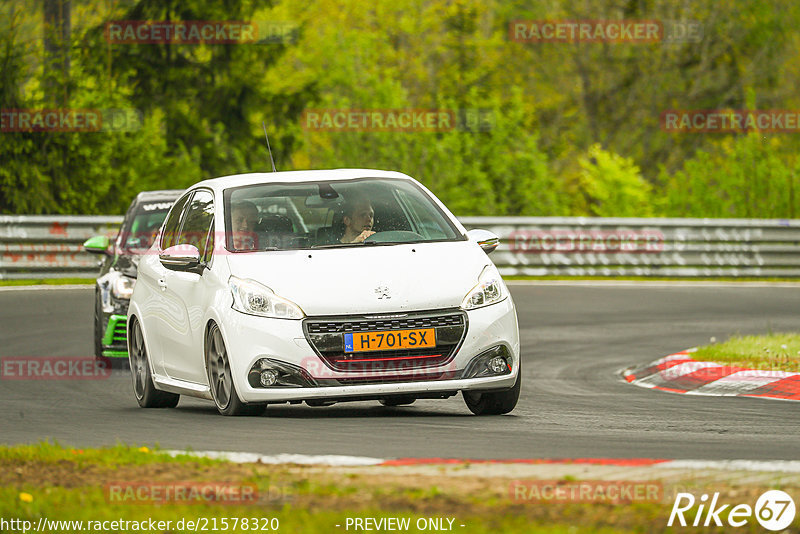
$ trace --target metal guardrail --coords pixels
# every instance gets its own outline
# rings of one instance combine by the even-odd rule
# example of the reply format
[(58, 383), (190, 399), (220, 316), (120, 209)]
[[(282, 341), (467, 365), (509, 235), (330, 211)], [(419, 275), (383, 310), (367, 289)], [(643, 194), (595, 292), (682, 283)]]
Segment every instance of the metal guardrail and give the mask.
[[(501, 239), (502, 245), (491, 256), (504, 275), (561, 276), (723, 277), (800, 277), (800, 220), (742, 219), (589, 218), (579, 217), (465, 217), (460, 220), (468, 228), (483, 228), (495, 232)], [(93, 278), (98, 271), (98, 257), (83, 251), (82, 242), (93, 235), (115, 235), (123, 217), (91, 216), (0, 216), (0, 279), (49, 278), (68, 277)]]
[(460, 220), (468, 228), (484, 227), (501, 237), (502, 245), (491, 257), (503, 275), (568, 276), (709, 277), (800, 277), (800, 220), (770, 219), (696, 219), (628, 218), (540, 217), (469, 217)]
[(88, 238), (97, 235), (115, 236), (123, 218), (118, 216), (0, 216), (0, 279), (59, 278), (92, 278), (97, 275), (99, 268), (97, 256), (84, 251), (82, 244)]

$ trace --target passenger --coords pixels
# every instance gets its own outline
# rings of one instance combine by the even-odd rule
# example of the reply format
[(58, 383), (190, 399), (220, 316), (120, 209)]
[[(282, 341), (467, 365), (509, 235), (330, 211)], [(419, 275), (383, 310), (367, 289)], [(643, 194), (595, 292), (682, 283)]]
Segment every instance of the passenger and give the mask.
[(369, 200), (365, 197), (356, 197), (348, 199), (345, 204), (343, 212), (343, 224), (345, 228), (344, 235), (339, 239), (343, 243), (361, 243), (368, 237), (376, 233), (372, 229), (374, 222), (374, 211)]

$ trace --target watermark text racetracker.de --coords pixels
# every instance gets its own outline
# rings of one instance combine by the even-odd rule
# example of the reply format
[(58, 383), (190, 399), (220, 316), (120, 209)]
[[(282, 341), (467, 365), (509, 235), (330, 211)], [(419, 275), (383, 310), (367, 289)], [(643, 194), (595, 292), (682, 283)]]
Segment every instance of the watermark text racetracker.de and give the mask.
[(189, 481), (181, 482), (130, 482), (118, 481), (105, 484), (104, 491), (107, 503), (116, 504), (157, 504), (172, 503), (191, 504), (195, 503), (240, 505), (253, 504), (258, 501), (259, 495), (257, 486), (252, 483), (206, 482)]
[(691, 133), (743, 133), (756, 131), (766, 133), (800, 133), (800, 110), (782, 110), (778, 109), (764, 110), (742, 110), (720, 109), (685, 110), (675, 109), (663, 111), (660, 116), (661, 130), (668, 132)]
[(579, 20), (513, 20), (508, 23), (508, 39), (515, 42), (528, 43), (621, 43), (633, 44), (699, 42), (703, 39), (703, 25), (699, 21), (689, 20), (645, 20), (625, 19), (613, 20), (591, 19), (581, 19)]
[(158, 44), (193, 45), (292, 43), (297, 40), (299, 29), (296, 24), (280, 21), (213, 21), (207, 20), (173, 21), (121, 20), (107, 22), (105, 26), (105, 38), (109, 44)]
[(626, 230), (622, 229), (608, 230), (522, 229), (512, 231), (508, 239), (511, 252), (520, 253), (656, 253), (663, 252), (665, 237), (660, 230)]
[[(660, 230), (629, 230), (623, 229), (601, 230), (521, 229), (510, 232), (508, 239), (510, 252), (518, 253), (659, 253), (664, 251), (665, 237)], [(209, 249), (213, 248), (214, 254), (229, 254), (233, 251), (260, 250), (267, 248), (301, 248), (304, 243), (297, 240), (303, 238), (268, 235), (261, 235), (257, 232), (247, 231), (233, 232), (193, 233), (161, 233), (160, 243), (171, 244), (173, 254), (187, 254), (193, 252), (193, 247)], [(150, 232), (126, 234), (120, 238), (120, 243), (152, 243), (155, 236)], [(161, 254), (158, 248), (142, 249), (141, 254)]]
[(288, 486), (271, 485), (261, 489), (254, 483), (214, 481), (112, 481), (104, 485), (105, 500), (110, 504), (199, 504), (248, 505), (262, 504), (266, 502), (291, 502), (295, 495)]
[(771, 379), (783, 378), (786, 372), (777, 370), (765, 369), (751, 369), (728, 365), (718, 365), (711, 363), (694, 361), (669, 367), (660, 371), (658, 375), (662, 380), (669, 381), (677, 380), (690, 374), (699, 380), (717, 379), (735, 374), (742, 379), (748, 379), (755, 380), (760, 378)]
[(103, 109), (0, 109), (0, 133), (23, 132), (128, 132), (137, 131), (142, 128), (143, 114), (139, 110), (131, 108), (107, 108)]
[[(353, 373), (346, 376), (351, 380), (366, 380), (396, 378), (400, 378), (408, 382), (433, 380), (444, 380), (457, 378), (460, 373), (454, 361), (434, 367), (420, 367), (412, 362), (401, 360), (385, 360), (373, 361), (369, 359), (361, 360), (347, 360)], [(337, 379), (342, 377), (342, 373), (335, 371), (329, 367), (318, 358), (312, 357), (302, 359), (300, 366), (312, 379), (317, 380)]]
[(395, 108), (351, 109), (342, 108), (332, 109), (309, 109), (304, 111), (301, 117), (301, 127), (307, 131), (358, 132), (445, 132), (449, 131), (482, 132), (490, 131), (494, 127), (496, 122), (494, 110), (485, 108), (440, 109)]
[(111, 374), (111, 366), (109, 362), (91, 357), (37, 357), (26, 356), (22, 357), (8, 357), (0, 358), (0, 379), (5, 380), (100, 380), (109, 378)]
[(554, 503), (576, 502), (585, 503), (610, 503), (615, 504), (622, 503), (645, 502), (657, 503), (662, 501), (664, 491), (662, 483), (657, 481), (596, 480), (582, 480), (578, 481), (558, 480), (515, 480), (509, 486), (509, 492), (511, 500), (521, 502)]

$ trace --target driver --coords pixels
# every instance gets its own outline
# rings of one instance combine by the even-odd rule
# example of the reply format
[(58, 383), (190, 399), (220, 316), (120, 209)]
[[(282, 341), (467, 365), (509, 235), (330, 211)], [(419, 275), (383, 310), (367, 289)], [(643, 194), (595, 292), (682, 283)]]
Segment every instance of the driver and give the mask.
[(258, 209), (254, 203), (245, 200), (232, 205), (231, 220), (233, 232), (233, 242), (235, 250), (254, 250), (256, 247), (256, 240), (255, 227), (259, 219), (259, 214)]
[(374, 211), (369, 200), (365, 197), (356, 197), (348, 199), (343, 209), (343, 223), (345, 230), (343, 235), (340, 240), (343, 243), (361, 243), (368, 237), (376, 233), (372, 229), (374, 222)]

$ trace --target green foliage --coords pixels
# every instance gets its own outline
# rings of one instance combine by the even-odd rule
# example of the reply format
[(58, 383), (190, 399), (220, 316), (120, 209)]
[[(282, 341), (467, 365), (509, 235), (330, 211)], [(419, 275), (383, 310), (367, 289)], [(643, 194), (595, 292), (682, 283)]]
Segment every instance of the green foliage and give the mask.
[(662, 212), (669, 216), (713, 217), (792, 218), (798, 213), (800, 199), (796, 196), (798, 164), (794, 153), (786, 153), (787, 147), (781, 138), (755, 132), (745, 135), (721, 138), (707, 151), (700, 151), (684, 165), (683, 169), (671, 175), (662, 170), (666, 193), (663, 201)]
[(44, 78), (40, 49), (27, 50), (21, 29), (29, 27), (42, 14), (25, 12), (3, 4), (2, 9), (10, 15), (0, 39), (0, 108), (34, 110), (61, 108), (100, 110), (106, 117), (109, 110), (121, 110), (130, 118), (125, 128), (75, 132), (3, 132), (0, 137), (0, 213), (122, 213), (137, 191), (160, 188), (182, 188), (210, 176), (255, 170), (265, 167), (261, 119), (279, 118), (270, 125), (277, 140), (277, 157), (290, 153), (295, 137), (280, 130), (283, 123), (296, 119), (310, 93), (305, 85), (277, 95), (262, 81), (266, 69), (282, 51), (283, 46), (274, 44), (240, 46), (156, 45), (108, 45), (103, 33), (106, 20), (172, 19), (195, 20), (258, 20), (256, 7), (248, 2), (232, 2), (224, 8), (212, 2), (190, 2), (175, 12), (159, 3), (143, 0), (122, 8), (112, 9), (73, 27), (68, 103), (64, 106), (54, 105), (50, 97), (39, 89)]
[(586, 156), (579, 158), (579, 164), (581, 169), (579, 181), (586, 200), (588, 214), (592, 216), (607, 217), (635, 217), (652, 216), (652, 187), (641, 175), (640, 170), (631, 158), (626, 158), (602, 149), (598, 143), (590, 147)]
[[(251, 0), (163, 2), (144, 0), (72, 2), (71, 66), (68, 80), (59, 80), (43, 47), (43, 5), (35, 0), (0, 0), (0, 109), (49, 109), (64, 97), (68, 108), (129, 110), (138, 120), (128, 130), (79, 133), (0, 132), (0, 213), (121, 213), (138, 190), (184, 187), (207, 177), (268, 169), (261, 122), (267, 122), (278, 169), (361, 167), (400, 170), (420, 179), (458, 215), (540, 215), (748, 217), (796, 217), (798, 207), (794, 192), (800, 140), (796, 134), (707, 134), (663, 131), (658, 119), (663, 111), (681, 109), (800, 109), (798, 56), (800, 4), (772, 2), (595, 2), (497, 0)], [(108, 44), (104, 23), (115, 20), (230, 20), (288, 22), (299, 29), (296, 42), (236, 45)], [(627, 19), (700, 22), (701, 42), (643, 43), (520, 43), (508, 38), (508, 22), (512, 20)], [(480, 117), (483, 125), (439, 131), (320, 131), (302, 124), (303, 111), (311, 109), (430, 109)]]

